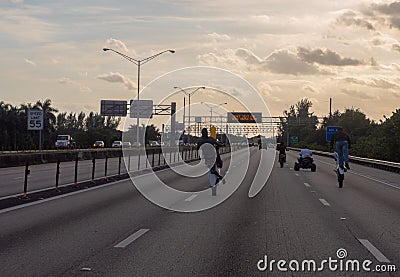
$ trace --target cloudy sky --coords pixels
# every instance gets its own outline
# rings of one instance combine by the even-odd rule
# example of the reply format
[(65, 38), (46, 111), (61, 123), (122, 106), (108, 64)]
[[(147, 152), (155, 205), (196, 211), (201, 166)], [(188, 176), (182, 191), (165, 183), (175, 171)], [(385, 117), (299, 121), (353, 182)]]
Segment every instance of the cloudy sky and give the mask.
[[(333, 109), (342, 110), (347, 107), (358, 107), (373, 119), (380, 119), (400, 106), (400, 1), (322, 0), (295, 1), (291, 0), (231, 0), (209, 1), (205, 0), (111, 1), (0, 0), (0, 53), (1, 65), (0, 100), (17, 105), (23, 103), (49, 98), (61, 111), (99, 111), (100, 99), (130, 99), (136, 96), (137, 82), (137, 67), (111, 52), (102, 52), (102, 47), (110, 47), (137, 59), (145, 58), (166, 49), (176, 49), (176, 54), (165, 53), (143, 66), (141, 70), (141, 87), (164, 73), (186, 67), (197, 66), (215, 66), (231, 71), (243, 77), (259, 90), (273, 115), (282, 115), (282, 111), (305, 96), (314, 102), (313, 110), (319, 117), (329, 113), (329, 98), (333, 97)], [(199, 93), (193, 96), (193, 100), (202, 101)]]

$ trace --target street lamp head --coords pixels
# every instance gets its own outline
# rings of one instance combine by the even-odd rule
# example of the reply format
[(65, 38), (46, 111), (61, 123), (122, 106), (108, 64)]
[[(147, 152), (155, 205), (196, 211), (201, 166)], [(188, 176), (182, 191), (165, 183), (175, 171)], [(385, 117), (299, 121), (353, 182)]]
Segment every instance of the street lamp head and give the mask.
[(175, 53), (175, 50), (167, 50), (171, 53)]
[(112, 49), (107, 48), (103, 48), (103, 51), (107, 51)]

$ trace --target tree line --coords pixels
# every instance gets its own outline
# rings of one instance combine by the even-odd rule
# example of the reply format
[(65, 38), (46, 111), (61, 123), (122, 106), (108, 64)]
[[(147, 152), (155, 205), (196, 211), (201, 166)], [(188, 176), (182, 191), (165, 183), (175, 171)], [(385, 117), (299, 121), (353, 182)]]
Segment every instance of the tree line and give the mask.
[[(60, 112), (57, 108), (53, 107), (50, 98), (43, 101), (39, 100), (34, 103), (22, 104), (17, 107), (0, 100), (0, 150), (11, 150), (9, 151), (39, 149), (39, 131), (27, 131), (28, 110), (32, 109), (37, 110), (43, 110), (44, 116), (44, 124), (42, 133), (43, 149), (54, 149), (57, 135), (70, 135), (75, 141), (77, 148), (90, 148), (96, 140), (100, 140), (104, 141), (106, 147), (110, 147), (113, 141), (118, 140), (122, 140), (122, 131), (118, 130), (121, 120), (120, 118), (109, 116), (103, 116), (97, 113), (91, 112), (87, 114), (83, 112), (78, 113), (66, 112)], [(148, 126), (140, 126), (139, 131), (141, 138), (145, 133), (145, 144), (150, 140), (159, 140), (161, 135), (159, 130), (153, 125)], [(125, 134), (128, 137), (136, 138), (136, 126), (130, 126)]]
[(44, 124), (42, 133), (43, 149), (54, 149), (57, 135), (64, 134), (71, 135), (75, 140), (78, 147), (85, 148), (90, 147), (95, 140), (104, 140), (106, 144), (110, 144), (114, 140), (121, 140), (121, 132), (117, 128), (120, 122), (120, 118), (109, 117), (105, 117), (93, 112), (86, 114), (83, 111), (78, 114), (74, 113), (59, 112), (57, 108), (53, 107), (50, 98), (43, 101), (39, 100), (34, 104), (30, 103), (14, 106), (3, 101), (0, 102), (0, 150), (27, 150), (39, 148), (39, 131), (27, 131), (28, 110), (42, 110), (44, 114)]
[(306, 98), (301, 100), (283, 112), (283, 118), (287, 118), (287, 123), (282, 122), (279, 139), (286, 142), (287, 134), (291, 137), (298, 136), (298, 143), (293, 145), (295, 147), (307, 147), (311, 149), (326, 151), (331, 151), (329, 145), (326, 141), (326, 126), (341, 126), (349, 135), (352, 143), (352, 147), (349, 151), (350, 155), (396, 162), (400, 162), (400, 109), (396, 109), (391, 116), (378, 121), (370, 120), (359, 108), (347, 108), (343, 111), (336, 110), (331, 115), (323, 117), (320, 121), (310, 110), (313, 104), (309, 99)]

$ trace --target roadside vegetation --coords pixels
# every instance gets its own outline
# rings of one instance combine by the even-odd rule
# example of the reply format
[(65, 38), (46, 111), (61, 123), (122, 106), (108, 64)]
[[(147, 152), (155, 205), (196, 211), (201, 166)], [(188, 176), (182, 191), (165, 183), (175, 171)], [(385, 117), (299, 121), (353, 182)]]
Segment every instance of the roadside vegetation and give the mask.
[[(396, 109), (391, 116), (377, 122), (369, 119), (359, 108), (347, 108), (343, 111), (336, 110), (329, 116), (319, 118), (310, 111), (313, 104), (308, 98), (301, 100), (283, 112), (283, 118), (289, 122), (289, 137), (298, 137), (298, 143), (290, 145), (296, 147), (302, 147), (306, 146), (312, 149), (330, 152), (329, 145), (326, 141), (326, 126), (341, 126), (350, 135), (352, 142), (351, 155), (390, 161), (400, 162), (400, 109)], [(0, 101), (0, 150), (25, 150), (38, 149), (39, 131), (27, 131), (27, 114), (29, 109), (38, 109), (44, 111), (44, 129), (42, 133), (43, 149), (54, 149), (57, 135), (67, 134), (73, 137), (78, 148), (90, 148), (96, 140), (103, 140), (106, 147), (110, 147), (113, 141), (122, 139), (122, 131), (118, 130), (121, 119), (113, 117), (103, 116), (93, 112), (86, 114), (84, 112), (76, 113), (59, 112), (57, 108), (53, 107), (50, 98), (33, 104), (29, 103), (16, 106)], [(155, 125), (149, 126), (140, 126), (139, 130), (141, 137), (144, 131), (146, 143), (150, 140), (159, 141), (161, 134)], [(287, 124), (282, 124), (279, 140), (287, 140)], [(136, 137), (136, 126), (131, 126), (128, 130), (129, 137)]]
[[(359, 108), (347, 108), (343, 111), (336, 110), (329, 116), (323, 117), (322, 122), (309, 110), (312, 106), (312, 102), (306, 98), (301, 100), (283, 112), (283, 117), (288, 117), (289, 127), (289, 137), (298, 136), (298, 143), (290, 145), (299, 148), (306, 146), (312, 149), (324, 151), (330, 151), (329, 145), (326, 141), (326, 126), (341, 126), (350, 136), (353, 145), (349, 151), (350, 155), (396, 162), (400, 162), (400, 109), (396, 109), (391, 116), (377, 122), (369, 119)], [(280, 131), (280, 140), (283, 139), (286, 143), (287, 132), (287, 128), (281, 126)]]

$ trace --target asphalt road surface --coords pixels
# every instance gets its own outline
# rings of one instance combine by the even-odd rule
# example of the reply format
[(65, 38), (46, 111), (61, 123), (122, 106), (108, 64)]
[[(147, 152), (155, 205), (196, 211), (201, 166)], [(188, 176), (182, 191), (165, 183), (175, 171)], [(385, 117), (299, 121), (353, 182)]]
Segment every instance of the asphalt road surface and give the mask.
[[(400, 187), (398, 174), (378, 170), (352, 164), (352, 170), (346, 174), (344, 188), (339, 189), (334, 171), (334, 161), (323, 157), (316, 157), (317, 172), (302, 170), (297, 172), (292, 169), (297, 152), (288, 152), (288, 163), (281, 169), (276, 161), (271, 175), (262, 190), (255, 197), (249, 198), (249, 192), (260, 161), (260, 150), (251, 148), (249, 167), (240, 185), (227, 200), (213, 208), (201, 212), (189, 213), (176, 212), (157, 206), (142, 196), (129, 180), (125, 180), (70, 195), (65, 195), (24, 207), (16, 207), (0, 211), (0, 264), (2, 276), (399, 276), (400, 264)], [(188, 194), (167, 201), (169, 205), (182, 208), (192, 203), (213, 200), (206, 175), (195, 178), (181, 177), (167, 169), (156, 173), (160, 179), (173, 188), (185, 188)], [(331, 269), (322, 260), (341, 260), (343, 265), (347, 260), (372, 261), (367, 267), (371, 270), (396, 267), (397, 272), (385, 273)], [(222, 172), (226, 175), (227, 182), (218, 186), (218, 197), (234, 184), (235, 169), (226, 169), (235, 161), (225, 162)], [(321, 271), (295, 271), (296, 261), (300, 264), (304, 261), (314, 260)], [(286, 260), (286, 265), (277, 266), (278, 262), (270, 264), (272, 260)], [(146, 181), (149, 175), (142, 175), (139, 180)], [(206, 193), (196, 193), (206, 189)], [(267, 256), (267, 269), (264, 261)]]

